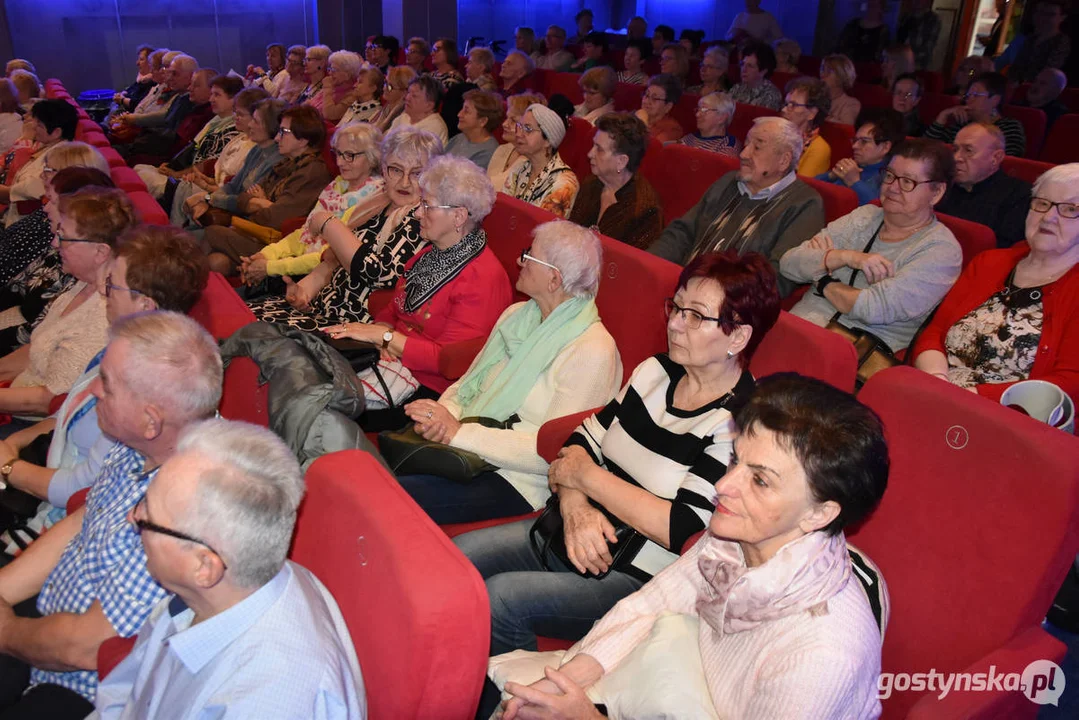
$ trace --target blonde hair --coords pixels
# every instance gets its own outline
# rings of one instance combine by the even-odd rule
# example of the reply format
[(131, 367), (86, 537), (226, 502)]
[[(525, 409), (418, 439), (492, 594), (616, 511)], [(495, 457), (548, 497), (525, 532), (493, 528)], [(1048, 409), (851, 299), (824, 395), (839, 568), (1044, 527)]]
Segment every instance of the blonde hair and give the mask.
[(527, 92), (513, 95), (506, 99), (507, 112), (507, 116), (512, 115), (522, 116), (530, 105), (535, 104), (546, 105), (547, 101), (545, 97), (541, 94), (536, 92)]
[(56, 144), (47, 150), (44, 160), (49, 167), (57, 171), (72, 167), (84, 167), (96, 169), (107, 175), (110, 175), (110, 168), (106, 159), (96, 148), (83, 142), (75, 141), (64, 141)]
[(18, 69), (27, 71), (36, 76), (36, 69), (30, 61), (23, 59), (17, 58), (11, 60), (6, 64), (5, 73), (9, 77), (13, 71)]
[(826, 66), (839, 78), (841, 86), (845, 92), (850, 90), (853, 86), (856, 80), (856, 70), (854, 64), (847, 56), (840, 54), (833, 54), (824, 57), (822, 61), (822, 68)]
[(386, 79), (391, 88), (404, 91), (408, 86), (417, 76), (416, 72), (410, 66), (405, 65), (401, 66), (394, 66), (389, 69)]
[(617, 83), (617, 77), (614, 71), (610, 67), (604, 66), (598, 66), (590, 69), (583, 73), (579, 81), (580, 87), (584, 90), (592, 90), (598, 92), (605, 98), (609, 100), (613, 96)]
[(41, 96), (42, 90), (40, 82), (37, 76), (31, 72), (23, 69), (16, 69), (10, 73), (9, 78), (14, 84), (20, 95), (25, 93), (28, 99), (33, 99)]

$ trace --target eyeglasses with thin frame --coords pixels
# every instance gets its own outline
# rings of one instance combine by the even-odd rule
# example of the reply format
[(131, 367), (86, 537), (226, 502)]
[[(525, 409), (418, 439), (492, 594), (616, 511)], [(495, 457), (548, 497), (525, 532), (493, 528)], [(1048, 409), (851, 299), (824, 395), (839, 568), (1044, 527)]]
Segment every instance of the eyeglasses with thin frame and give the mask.
[(664, 303), (665, 314), (669, 320), (674, 317), (675, 313), (681, 314), (681, 318), (687, 329), (695, 330), (699, 328), (705, 320), (717, 322), (717, 326), (722, 320), (719, 318), (706, 316), (694, 309), (682, 307), (676, 304), (674, 298), (667, 298)]
[(420, 208), (426, 213), (433, 209), (440, 209), (449, 210), (459, 208), (464, 206), (458, 205), (434, 204), (428, 203), (425, 199), (421, 199), (419, 205)]
[(146, 294), (133, 288), (124, 287), (113, 284), (111, 272), (105, 278), (104, 286), (106, 298), (111, 298), (113, 291), (122, 291), (137, 295), (146, 296)]
[(917, 96), (917, 93), (911, 92), (906, 92), (898, 90), (893, 90), (893, 97), (904, 99), (910, 99)]
[(528, 261), (530, 261), (550, 268), (561, 274), (560, 269), (554, 265), (539, 259), (530, 254), (532, 248), (529, 246), (521, 251), (520, 260), (522, 264)]
[(643, 98), (654, 102), (663, 103), (667, 102), (666, 96), (658, 96), (654, 94), (644, 93)]
[(882, 184), (888, 185), (898, 181), (900, 190), (905, 193), (911, 192), (919, 185), (935, 182), (932, 180), (918, 180), (896, 174), (887, 167), (881, 171)]
[(715, 108), (706, 106), (698, 105), (695, 112), (698, 113), (716, 112), (720, 112), (719, 108)]
[(522, 133), (526, 135), (530, 134), (538, 129), (531, 126), (522, 122), (516, 122), (515, 125), (515, 130)]
[[(385, 169), (385, 174), (387, 178), (395, 182), (403, 179), (406, 174), (406, 170), (396, 165), (388, 165)], [(415, 169), (407, 172), (409, 180), (413, 183), (418, 183), (423, 169)]]
[(1061, 218), (1070, 219), (1074, 219), (1079, 218), (1079, 205), (1068, 202), (1054, 202), (1044, 198), (1036, 197), (1031, 197), (1029, 208), (1036, 212), (1044, 214), (1048, 213), (1051, 208), (1056, 207), (1057, 211)]
[(806, 109), (813, 107), (811, 105), (803, 103), (799, 103), (792, 101), (786, 101), (784, 104), (784, 108), (791, 107), (796, 107)]
[(139, 532), (149, 531), (168, 536), (177, 539), (202, 545), (218, 556), (221, 560), (223, 568), (227, 571), (228, 567), (222, 555), (208, 543), (200, 539), (184, 533), (154, 523), (148, 520), (140, 519), (135, 516), (139, 513), (139, 509), (145, 506), (145, 496), (136, 506), (132, 515), (134, 525)]
[(860, 136), (856, 135), (852, 140), (852, 145), (857, 146), (861, 145), (876, 144), (876, 140), (871, 136)]
[(291, 135), (295, 135), (294, 131), (291, 129), (283, 126), (279, 126), (276, 136)]
[(976, 98), (989, 97), (990, 94), (987, 92), (974, 92), (968, 90), (963, 97), (967, 99), (972, 98)]
[(58, 227), (54, 232), (56, 240), (61, 243), (82, 243), (95, 244), (100, 242), (96, 240), (78, 238), (72, 238), (64, 237)]

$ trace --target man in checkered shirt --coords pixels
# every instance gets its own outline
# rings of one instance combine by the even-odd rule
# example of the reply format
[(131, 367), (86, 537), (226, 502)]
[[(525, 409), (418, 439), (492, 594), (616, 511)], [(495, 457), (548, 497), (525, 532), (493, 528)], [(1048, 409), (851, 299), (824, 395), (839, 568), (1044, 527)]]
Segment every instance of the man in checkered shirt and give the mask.
[(0, 711), (8, 718), (83, 718), (92, 711), (98, 682), (96, 654), (101, 643), (112, 636), (133, 636), (166, 593), (150, 575), (138, 531), (128, 520), (128, 512), (140, 501), (157, 468), (174, 453), (178, 438), (191, 423), (213, 416), (220, 400), (223, 372), (216, 341), (192, 319), (174, 312), (153, 312), (129, 316), (113, 323), (110, 342), (91, 390), (98, 398), (97, 415), (102, 431), (120, 441), (107, 456), (83, 507), (54, 526), (15, 560), (0, 569)]

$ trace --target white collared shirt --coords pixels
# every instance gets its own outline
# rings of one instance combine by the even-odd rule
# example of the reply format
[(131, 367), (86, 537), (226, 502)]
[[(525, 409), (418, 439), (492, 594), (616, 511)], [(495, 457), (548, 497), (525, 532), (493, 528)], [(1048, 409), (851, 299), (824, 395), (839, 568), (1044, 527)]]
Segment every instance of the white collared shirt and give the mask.
[(793, 170), (785, 176), (770, 186), (763, 189), (754, 194), (750, 192), (748, 188), (742, 180), (737, 180), (737, 186), (740, 193), (744, 196), (751, 200), (766, 200), (771, 198), (792, 184), (797, 178), (795, 171)]

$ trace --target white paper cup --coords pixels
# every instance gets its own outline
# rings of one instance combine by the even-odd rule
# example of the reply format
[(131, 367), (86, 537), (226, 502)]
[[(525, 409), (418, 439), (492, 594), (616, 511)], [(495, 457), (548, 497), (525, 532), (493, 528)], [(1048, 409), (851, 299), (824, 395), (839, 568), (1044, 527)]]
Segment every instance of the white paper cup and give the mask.
[(1001, 397), (1001, 404), (1005, 406), (1017, 406), (1031, 417), (1070, 433), (1074, 431), (1074, 402), (1055, 384), (1041, 380), (1027, 380), (1015, 384), (1006, 390)]

